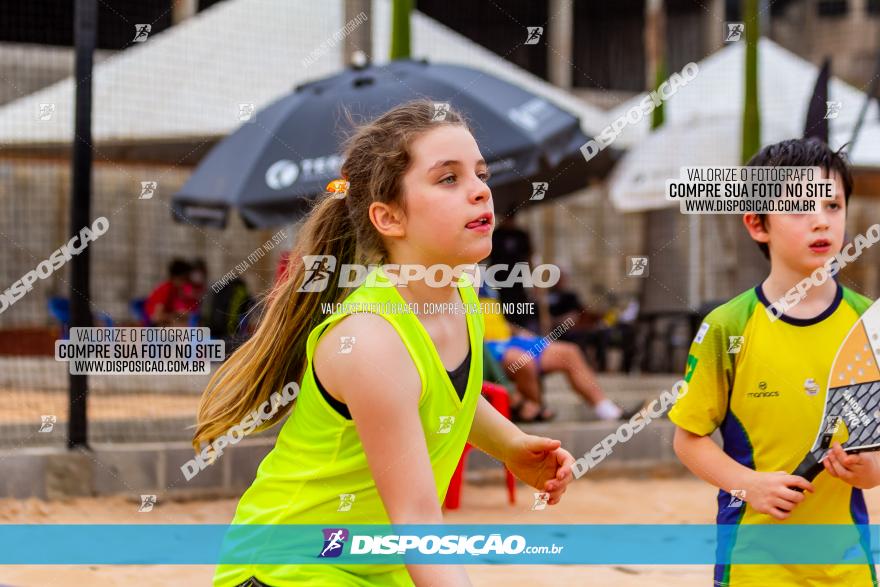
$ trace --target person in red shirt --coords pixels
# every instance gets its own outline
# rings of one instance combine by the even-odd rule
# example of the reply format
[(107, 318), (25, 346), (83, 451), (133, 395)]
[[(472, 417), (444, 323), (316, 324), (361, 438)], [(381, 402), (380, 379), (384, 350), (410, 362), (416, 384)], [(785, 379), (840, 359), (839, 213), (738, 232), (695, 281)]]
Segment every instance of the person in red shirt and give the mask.
[(176, 258), (169, 265), (169, 279), (158, 285), (146, 299), (145, 310), (152, 324), (158, 326), (187, 326), (189, 318), (189, 314), (194, 308), (191, 297), (186, 296), (184, 289), (189, 283), (192, 267), (185, 261)]
[(185, 304), (190, 308), (189, 312), (200, 313), (201, 309), (201, 302), (205, 295), (207, 275), (207, 269), (206, 262), (200, 258), (196, 258), (190, 264), (190, 269), (187, 282), (183, 286), (183, 295), (185, 299)]

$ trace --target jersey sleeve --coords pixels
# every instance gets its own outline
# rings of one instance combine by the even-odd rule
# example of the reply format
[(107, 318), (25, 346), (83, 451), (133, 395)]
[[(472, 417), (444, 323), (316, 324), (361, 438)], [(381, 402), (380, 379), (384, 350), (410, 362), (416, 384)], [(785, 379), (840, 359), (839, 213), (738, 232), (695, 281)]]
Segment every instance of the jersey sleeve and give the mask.
[(733, 383), (733, 366), (728, 352), (736, 341), (729, 338), (739, 333), (731, 333), (728, 326), (722, 318), (723, 314), (717, 311), (710, 314), (701, 325), (690, 347), (684, 378), (688, 385), (686, 394), (678, 399), (669, 413), (668, 418), (676, 425), (688, 431), (701, 436), (711, 434), (721, 423), (727, 411), (729, 391)]
[(843, 287), (843, 298), (853, 309), (860, 317), (872, 304), (872, 300), (846, 287)]

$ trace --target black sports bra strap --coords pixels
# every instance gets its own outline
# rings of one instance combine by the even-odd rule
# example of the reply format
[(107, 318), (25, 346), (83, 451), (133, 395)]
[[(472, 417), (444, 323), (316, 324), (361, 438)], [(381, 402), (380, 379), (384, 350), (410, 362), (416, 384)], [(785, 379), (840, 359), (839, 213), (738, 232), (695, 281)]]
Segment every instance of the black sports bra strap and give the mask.
[[(470, 347), (468, 353), (462, 364), (453, 370), (447, 372), (460, 399), (462, 401), (467, 388), (468, 376), (470, 370), (471, 352)], [(352, 419), (350, 412), (346, 404), (338, 400), (328, 393), (320, 381), (316, 372), (312, 371), (318, 388), (321, 394), (330, 406), (343, 417), (348, 420)]]

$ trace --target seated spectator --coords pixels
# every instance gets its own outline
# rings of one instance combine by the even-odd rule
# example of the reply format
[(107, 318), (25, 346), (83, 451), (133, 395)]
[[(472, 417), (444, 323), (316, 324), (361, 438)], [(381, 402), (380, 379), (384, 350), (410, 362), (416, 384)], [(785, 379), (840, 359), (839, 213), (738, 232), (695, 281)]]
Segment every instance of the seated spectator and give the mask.
[(604, 394), (578, 346), (569, 342), (551, 341), (507, 322), (501, 313), (500, 306), (486, 287), (480, 289), (480, 302), (484, 304), (485, 336), (486, 346), (493, 358), (503, 366), (508, 376), (515, 383), (518, 393), (511, 401), (512, 418), (521, 422), (546, 421), (556, 416), (543, 406), (539, 381), (540, 375), (560, 371), (565, 373), (572, 387), (592, 406), (598, 418), (604, 420), (628, 419), (635, 411), (625, 412)]
[(179, 259), (175, 259), (170, 264), (168, 270), (169, 278), (161, 283), (151, 292), (146, 301), (145, 310), (152, 324), (159, 326), (187, 326), (189, 321), (189, 314), (193, 309), (192, 300), (187, 298), (184, 289), (189, 282), (191, 267), (189, 263)]
[(198, 257), (191, 262), (188, 282), (184, 284), (183, 291), (187, 306), (192, 308), (193, 312), (199, 313), (202, 301), (206, 293), (207, 269), (206, 261)]
[(618, 312), (616, 298), (610, 295), (607, 301), (608, 311), (601, 313), (591, 311), (584, 306), (577, 293), (569, 288), (567, 274), (563, 269), (560, 275), (560, 279), (548, 292), (548, 303), (554, 329), (564, 323), (573, 324), (563, 330), (559, 339), (577, 344), (588, 358), (592, 349), (595, 354), (595, 365), (599, 371), (607, 371), (607, 349), (612, 346), (620, 347), (623, 352), (623, 372), (630, 372), (635, 352), (635, 329), (634, 324), (638, 311), (638, 303), (632, 300), (623, 312)]
[(254, 301), (250, 295), (246, 284), (240, 277), (236, 277), (216, 292), (209, 295), (205, 303), (202, 318), (206, 326), (210, 328), (211, 338), (217, 340), (224, 340), (226, 344), (226, 356), (230, 354), (247, 339), (247, 315), (254, 305)]
[[(529, 233), (517, 225), (515, 219), (518, 206), (512, 204), (504, 215), (499, 215), (497, 224), (492, 234), (492, 250), (488, 263), (492, 265), (506, 265), (508, 269), (495, 271), (495, 279), (500, 282), (507, 281), (517, 264), (525, 264), (529, 269), (534, 253)], [(522, 310), (529, 307), (531, 300), (523, 284), (517, 280), (513, 284), (498, 291), (503, 310), (507, 312), (505, 316), (508, 322), (527, 328), (537, 329), (538, 325), (537, 316)]]

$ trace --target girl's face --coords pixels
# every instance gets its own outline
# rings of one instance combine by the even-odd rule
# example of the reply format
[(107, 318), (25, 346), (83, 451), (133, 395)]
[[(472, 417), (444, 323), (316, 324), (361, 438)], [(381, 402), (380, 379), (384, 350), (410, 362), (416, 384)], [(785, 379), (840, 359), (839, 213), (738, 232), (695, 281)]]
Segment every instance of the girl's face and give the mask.
[(464, 127), (444, 124), (417, 137), (410, 145), (411, 164), (403, 179), (403, 193), (406, 203), (406, 212), (402, 222), (405, 239), (401, 244), (409, 249), (407, 256), (428, 266), (437, 263), (453, 265), (478, 263), (491, 253), (491, 238), (495, 220), (491, 192), (486, 182), (489, 176), (487, 166), (472, 135)]

